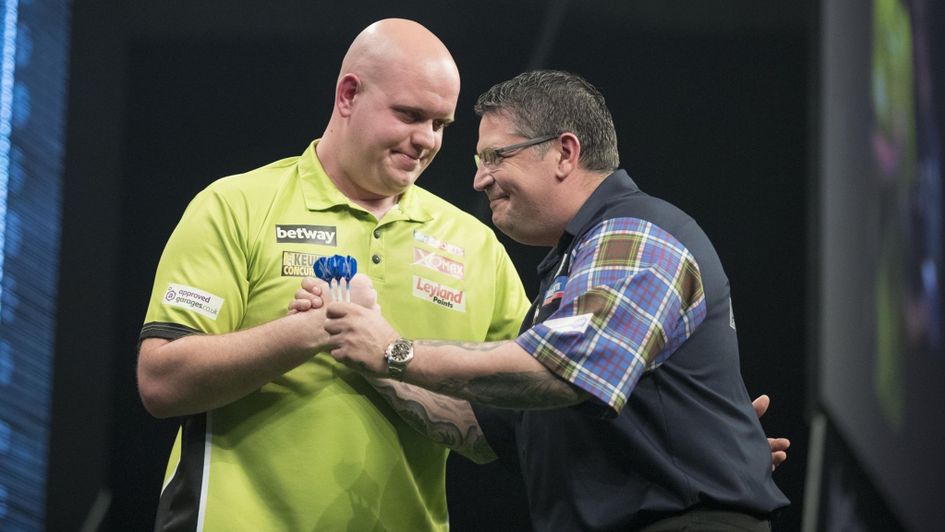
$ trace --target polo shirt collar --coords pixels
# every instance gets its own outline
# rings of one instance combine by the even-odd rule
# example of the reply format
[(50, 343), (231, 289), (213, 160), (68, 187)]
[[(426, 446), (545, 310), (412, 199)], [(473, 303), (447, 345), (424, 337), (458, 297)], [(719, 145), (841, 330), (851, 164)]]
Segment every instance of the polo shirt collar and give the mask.
[(613, 198), (624, 196), (629, 193), (639, 192), (639, 188), (625, 170), (619, 169), (614, 172), (604, 179), (588, 198), (570, 222), (566, 225), (565, 232), (573, 237), (586, 231), (589, 225), (598, 222), (602, 212)]
[(556, 245), (541, 262), (538, 267), (539, 276), (542, 277), (556, 266), (576, 236), (584, 233), (590, 226), (599, 222), (602, 215), (612, 198), (640, 191), (638, 187), (625, 170), (620, 169), (607, 176), (591, 194), (576, 214), (567, 224), (564, 232)]
[[(315, 139), (308, 147), (297, 162), (298, 174), (301, 182), (306, 208), (312, 211), (325, 211), (337, 206), (344, 206), (354, 210), (368, 212), (352, 201), (337, 188), (327, 174), (317, 156), (316, 149), (319, 139)], [(433, 217), (422, 203), (420, 192), (416, 186), (410, 186), (401, 196), (397, 205), (384, 216), (384, 221), (402, 219), (420, 222), (430, 221)]]

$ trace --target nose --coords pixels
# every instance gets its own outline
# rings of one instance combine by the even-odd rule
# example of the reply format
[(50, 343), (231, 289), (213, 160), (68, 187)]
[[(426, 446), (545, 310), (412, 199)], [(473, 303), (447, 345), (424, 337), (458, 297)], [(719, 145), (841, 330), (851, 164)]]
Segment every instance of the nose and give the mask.
[(485, 164), (477, 168), (474, 178), (473, 188), (477, 191), (482, 192), (490, 185), (495, 182), (494, 178), (490, 171), (486, 168)]
[(437, 148), (437, 143), (439, 135), (439, 132), (435, 130), (431, 121), (420, 123), (414, 130), (412, 136), (412, 143), (418, 148), (429, 151)]

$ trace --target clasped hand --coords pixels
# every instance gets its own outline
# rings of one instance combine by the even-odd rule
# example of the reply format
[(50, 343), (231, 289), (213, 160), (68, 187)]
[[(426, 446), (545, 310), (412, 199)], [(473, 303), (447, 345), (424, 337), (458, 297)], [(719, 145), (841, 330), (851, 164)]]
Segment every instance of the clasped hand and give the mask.
[(377, 294), (369, 277), (358, 273), (350, 281), (350, 303), (334, 301), (327, 283), (313, 277), (305, 277), (295, 294), (295, 298), (289, 305), (289, 313), (305, 312), (325, 307), (326, 315), (323, 327), (330, 336), (330, 355), (338, 361), (366, 375), (382, 377), (388, 375), (384, 355), (386, 348), (398, 335), (394, 328), (382, 317), (377, 300)]
[[(289, 307), (289, 313), (304, 312), (319, 309), (327, 305), (323, 328), (330, 334), (329, 353), (334, 359), (368, 376), (387, 377), (387, 369), (384, 354), (387, 346), (399, 336), (392, 326), (381, 315), (376, 292), (369, 277), (358, 273), (350, 282), (351, 303), (333, 301), (328, 284), (312, 277), (304, 278)], [(772, 459), (772, 470), (786, 460), (790, 441), (785, 438), (768, 438)], [(753, 400), (753, 406), (759, 419), (765, 413), (771, 401), (765, 394)]]

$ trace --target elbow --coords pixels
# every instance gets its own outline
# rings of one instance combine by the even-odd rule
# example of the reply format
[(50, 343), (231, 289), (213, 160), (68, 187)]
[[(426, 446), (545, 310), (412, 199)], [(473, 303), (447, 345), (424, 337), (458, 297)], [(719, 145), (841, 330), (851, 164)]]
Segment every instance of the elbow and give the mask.
[(453, 447), (453, 450), (478, 465), (483, 465), (494, 461), (499, 458), (483, 436), (461, 447)]
[(174, 417), (180, 415), (175, 410), (168, 394), (164, 391), (166, 387), (157, 379), (142, 376), (141, 372), (139, 369), (138, 382), (138, 389), (140, 398), (145, 409), (152, 416), (159, 419)]
[(497, 458), (494, 454), (490, 455), (485, 455), (473, 453), (467, 454), (460, 453), (460, 454), (474, 463), (478, 465), (484, 465), (492, 462), (497, 460)]
[(150, 338), (145, 340), (140, 347), (138, 355), (136, 373), (139, 396), (146, 411), (155, 418), (168, 418), (180, 416), (186, 413), (181, 411), (180, 396), (176, 392), (180, 387), (175, 381), (175, 373), (174, 369), (177, 365), (161, 350), (169, 341)]
[(149, 414), (156, 418), (167, 418), (179, 416), (183, 414), (180, 410), (178, 397), (174, 392), (175, 387), (172, 380), (160, 363), (160, 358), (142, 352), (139, 356), (137, 370), (137, 381), (139, 396), (144, 407)]

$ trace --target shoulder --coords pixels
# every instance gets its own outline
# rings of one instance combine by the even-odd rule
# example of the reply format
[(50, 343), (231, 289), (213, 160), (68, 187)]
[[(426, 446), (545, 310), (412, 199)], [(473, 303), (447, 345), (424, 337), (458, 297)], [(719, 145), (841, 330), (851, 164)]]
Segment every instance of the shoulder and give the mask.
[(687, 246), (669, 231), (647, 219), (630, 216), (604, 218), (577, 238), (575, 249), (580, 253), (591, 253), (596, 256), (596, 260), (642, 262), (674, 262), (680, 258), (691, 256)]
[(249, 171), (220, 178), (209, 185), (205, 190), (211, 193), (225, 197), (240, 196), (277, 189), (283, 177), (295, 174), (298, 157), (289, 157)]
[(635, 226), (634, 230), (643, 231), (647, 230), (655, 234), (662, 234), (676, 241), (702, 260), (714, 260), (715, 250), (708, 236), (695, 219), (679, 207), (665, 200), (641, 192), (628, 197), (620, 198), (608, 203), (601, 213), (596, 227), (589, 228), (589, 232), (597, 229), (602, 225), (627, 229), (631, 226)]
[(289, 157), (243, 173), (231, 175), (219, 178), (211, 183), (196, 196), (195, 202), (200, 201), (217, 204), (224, 209), (243, 210), (251, 210), (255, 208), (266, 208), (285, 186), (289, 179), (297, 174), (296, 163), (299, 157)]

